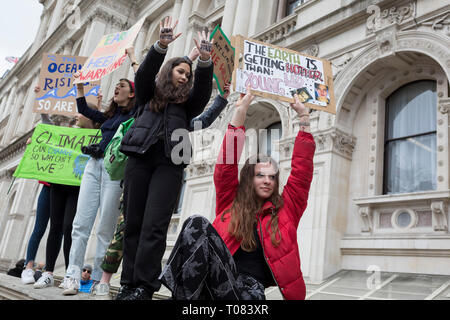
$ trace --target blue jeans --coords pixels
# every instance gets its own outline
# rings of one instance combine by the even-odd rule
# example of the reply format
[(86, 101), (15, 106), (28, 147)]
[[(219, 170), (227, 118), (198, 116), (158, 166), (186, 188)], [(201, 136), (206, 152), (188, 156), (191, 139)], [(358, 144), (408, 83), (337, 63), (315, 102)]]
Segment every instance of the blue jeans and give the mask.
[(50, 187), (43, 185), (38, 200), (36, 214), (35, 223), (34, 228), (28, 243), (26, 259), (25, 266), (29, 261), (34, 261), (39, 247), (40, 242), (46, 230), (50, 216)]
[(112, 181), (103, 164), (103, 158), (97, 160), (91, 157), (86, 165), (82, 179), (79, 193), (76, 212), (72, 227), (72, 242), (69, 257), (69, 265), (66, 272), (66, 276), (78, 279), (81, 277), (81, 270), (84, 264), (85, 255), (88, 241), (97, 215), (97, 211), (99, 211), (99, 221), (97, 222), (96, 237), (97, 243), (92, 274), (92, 279), (96, 281), (100, 280), (103, 272), (101, 266), (106, 251), (113, 237), (119, 213), (119, 205), (122, 192), (120, 185), (120, 181)]

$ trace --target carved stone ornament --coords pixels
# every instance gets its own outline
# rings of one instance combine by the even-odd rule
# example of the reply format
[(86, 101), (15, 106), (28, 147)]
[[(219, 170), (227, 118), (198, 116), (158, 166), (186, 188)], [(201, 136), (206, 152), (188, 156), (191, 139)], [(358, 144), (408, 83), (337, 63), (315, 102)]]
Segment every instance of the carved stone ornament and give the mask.
[(447, 209), (447, 205), (445, 201), (437, 201), (431, 203), (432, 217), (432, 223), (434, 231), (446, 231), (448, 230)]
[(433, 19), (435, 20), (423, 22), (422, 25), (429, 26), (431, 27), (433, 31), (438, 31), (443, 30), (445, 31), (445, 35), (450, 36), (450, 13), (448, 13), (444, 15), (444, 16)]
[(439, 102), (438, 109), (440, 113), (445, 114), (449, 114), (450, 108), (450, 99), (440, 99)]
[(367, 32), (372, 33), (384, 28), (387, 26), (394, 24), (400, 24), (409, 19), (411, 19), (414, 17), (416, 8), (414, 0), (410, 3), (403, 5), (399, 7), (394, 6), (383, 10), (377, 5), (372, 5), (367, 8), (367, 13), (371, 14), (368, 18), (366, 24)]
[(369, 206), (359, 207), (358, 211), (362, 221), (361, 232), (366, 233), (370, 233), (372, 230), (372, 211), (370, 207)]
[(397, 28), (396, 24), (391, 26), (385, 28), (385, 29), (378, 31), (376, 37), (376, 41), (379, 53), (381, 57), (395, 54), (396, 45), (397, 41), (396, 40)]
[(338, 129), (334, 128), (333, 130), (325, 133), (321, 133), (314, 135), (315, 143), (316, 141), (317, 152), (326, 151), (333, 151), (349, 159), (351, 159), (353, 151), (355, 147), (356, 143), (356, 138), (353, 136), (347, 134)]

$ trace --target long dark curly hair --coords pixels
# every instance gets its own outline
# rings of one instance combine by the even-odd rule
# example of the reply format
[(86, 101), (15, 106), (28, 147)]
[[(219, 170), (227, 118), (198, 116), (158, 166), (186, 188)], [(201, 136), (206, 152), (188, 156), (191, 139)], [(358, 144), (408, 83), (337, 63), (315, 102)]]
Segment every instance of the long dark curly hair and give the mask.
[(262, 209), (253, 185), (253, 180), (255, 176), (255, 169), (256, 163), (271, 163), (276, 171), (274, 189), (272, 195), (266, 200), (271, 202), (275, 208), (271, 214), (271, 218), (265, 227), (270, 233), (272, 243), (276, 248), (281, 241), (281, 233), (278, 227), (278, 211), (283, 205), (283, 200), (279, 192), (279, 172), (277, 163), (274, 159), (266, 155), (257, 155), (247, 159), (240, 173), (240, 180), (234, 200), (229, 210), (225, 211), (222, 215), (222, 221), (227, 212), (231, 212), (231, 218), (228, 230), (238, 241), (241, 241), (241, 248), (245, 251), (249, 252), (256, 249), (256, 241), (253, 230), (257, 221), (257, 215)]
[[(168, 103), (183, 103), (188, 99), (190, 90), (191, 90), (193, 84), (192, 63), (183, 57), (177, 57), (169, 60), (164, 64), (160, 71), (156, 80), (156, 85), (154, 95), (150, 105), (150, 109), (155, 112), (162, 112)], [(189, 65), (190, 69), (190, 74), (186, 83), (176, 87), (172, 82), (172, 75), (173, 69), (182, 63), (185, 63)]]

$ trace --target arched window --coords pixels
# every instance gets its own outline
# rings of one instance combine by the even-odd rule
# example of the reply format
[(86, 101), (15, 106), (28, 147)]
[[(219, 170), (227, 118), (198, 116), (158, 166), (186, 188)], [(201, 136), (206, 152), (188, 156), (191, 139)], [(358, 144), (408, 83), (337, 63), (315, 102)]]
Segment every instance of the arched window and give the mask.
[(436, 111), (437, 107), (436, 85), (434, 81), (425, 80), (411, 83), (400, 88), (387, 98), (386, 103), (385, 150), (383, 194), (416, 192), (436, 189)]

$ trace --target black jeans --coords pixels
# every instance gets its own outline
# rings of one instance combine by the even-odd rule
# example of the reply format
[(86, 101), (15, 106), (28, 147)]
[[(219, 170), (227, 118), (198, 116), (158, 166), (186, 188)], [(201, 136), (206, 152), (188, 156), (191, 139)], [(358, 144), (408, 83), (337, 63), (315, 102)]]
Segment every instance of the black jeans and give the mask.
[(79, 191), (79, 186), (72, 186), (55, 184), (51, 184), (50, 189), (50, 228), (47, 240), (46, 251), (46, 271), (54, 271), (55, 264), (60, 250), (63, 236), (64, 236), (64, 246), (63, 248), (66, 270), (69, 262), (69, 256), (72, 240), (71, 236), (72, 228), (72, 223), (75, 216)]
[(121, 275), (121, 284), (133, 287), (144, 287), (150, 294), (159, 290), (161, 285), (157, 278), (161, 271), (161, 261), (165, 251), (168, 228), (182, 182), (183, 165), (174, 165), (171, 160), (164, 155), (164, 141), (159, 141), (151, 147), (146, 154), (141, 157), (129, 157), (125, 170), (124, 187), (124, 216), (125, 222), (123, 256), (123, 267)]

